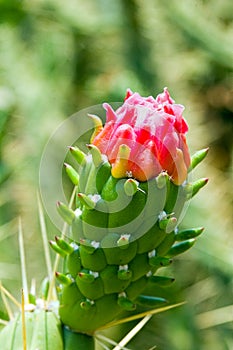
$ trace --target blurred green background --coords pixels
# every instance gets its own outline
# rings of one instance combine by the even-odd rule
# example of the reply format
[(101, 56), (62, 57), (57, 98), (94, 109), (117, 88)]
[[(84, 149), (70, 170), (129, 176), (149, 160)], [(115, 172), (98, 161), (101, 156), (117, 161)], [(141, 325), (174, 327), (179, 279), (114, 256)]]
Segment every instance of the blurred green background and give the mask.
[[(188, 141), (191, 152), (210, 146), (208, 158), (195, 172), (195, 177), (210, 177), (209, 183), (192, 202), (183, 221), (183, 227), (205, 226), (205, 232), (191, 251), (176, 259), (169, 270), (164, 273), (175, 277), (176, 281), (172, 288), (158, 291), (158, 295), (165, 296), (172, 302), (187, 301), (187, 305), (154, 317), (127, 347), (134, 349), (149, 349), (156, 345), (158, 350), (233, 350), (232, 327), (233, 282), (232, 237), (232, 208), (233, 83), (233, 2), (229, 0), (171, 0), (167, 1), (151, 0), (70, 0), (66, 1), (56, 0), (45, 1), (41, 0), (0, 0), (0, 210), (0, 280), (16, 297), (20, 298), (21, 279), (17, 231), (18, 217), (22, 217), (25, 240), (28, 278), (36, 277), (39, 285), (46, 270), (38, 217), (37, 199), (39, 166), (45, 144), (58, 125), (70, 115), (86, 107), (105, 102), (122, 101), (128, 87), (144, 96), (151, 95), (156, 96), (166, 85), (175, 101), (186, 106), (184, 115), (190, 126)], [(113, 330), (111, 336), (119, 340), (134, 324)], [(50, 239), (56, 234), (56, 229), (46, 217)], [(0, 309), (5, 310), (0, 302)]]

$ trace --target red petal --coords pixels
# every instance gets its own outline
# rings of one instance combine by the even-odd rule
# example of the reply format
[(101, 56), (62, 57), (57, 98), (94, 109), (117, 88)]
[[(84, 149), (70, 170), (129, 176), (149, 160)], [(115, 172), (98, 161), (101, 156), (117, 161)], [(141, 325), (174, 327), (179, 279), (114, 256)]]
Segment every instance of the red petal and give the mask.
[(114, 121), (114, 123), (117, 119), (117, 116), (115, 112), (112, 108), (108, 103), (103, 103), (103, 107), (106, 111), (106, 123), (111, 122), (109, 121)]
[(128, 88), (126, 92), (126, 97), (125, 95), (124, 101), (128, 99), (129, 97), (133, 95), (133, 91), (132, 93), (131, 89)]

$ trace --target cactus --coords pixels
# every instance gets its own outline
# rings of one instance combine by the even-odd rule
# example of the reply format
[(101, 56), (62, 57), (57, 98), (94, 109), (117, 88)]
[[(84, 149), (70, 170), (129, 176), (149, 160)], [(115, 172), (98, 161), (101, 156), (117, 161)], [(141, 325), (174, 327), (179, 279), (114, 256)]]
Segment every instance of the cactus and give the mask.
[[(189, 181), (191, 171), (206, 157), (208, 149), (200, 150), (190, 157), (185, 135), (188, 129), (187, 124), (182, 116), (183, 107), (174, 103), (166, 88), (164, 92), (155, 99), (152, 97), (144, 98), (128, 89), (124, 104), (115, 112), (106, 103), (107, 119), (104, 128), (99, 117), (90, 114), (94, 124), (94, 131), (85, 153), (72, 145), (70, 151), (77, 163), (78, 170), (66, 163), (64, 165), (66, 173), (74, 186), (75, 200), (72, 195), (70, 206), (58, 201), (57, 206), (58, 212), (70, 229), (69, 235), (62, 233), (61, 237), (56, 236), (50, 245), (57, 255), (63, 258), (63, 271), (56, 271), (55, 275), (58, 285), (59, 303), (54, 302), (54, 280), (45, 279), (42, 288), (42, 300), (27, 292), (26, 276), (22, 267), (23, 283), (27, 301), (22, 297), (21, 311), (0, 332), (1, 349), (24, 350), (44, 349), (71, 350), (95, 350), (94, 337), (99, 330), (124, 321), (120, 319), (122, 312), (134, 313), (130, 320), (145, 316), (145, 313), (135, 314), (138, 305), (147, 308), (146, 314), (159, 312), (161, 309), (153, 310), (164, 304), (167, 300), (156, 296), (156, 286), (169, 286), (175, 279), (155, 274), (159, 269), (170, 265), (174, 257), (190, 249), (203, 231), (202, 227), (181, 230), (179, 226), (184, 209), (191, 198), (207, 183), (207, 179), (200, 179), (193, 182)], [(25, 267), (21, 228), (20, 228), (21, 264)], [(48, 268), (48, 276), (58, 268), (58, 259), (53, 266)], [(146, 286), (153, 286), (154, 295), (146, 295)], [(47, 268), (50, 264), (46, 245), (44, 244)], [(41, 206), (39, 202), (41, 227), (44, 226)], [(167, 310), (174, 305), (169, 305), (162, 309)], [(42, 228), (43, 243), (45, 241)]]
[[(208, 150), (199, 151), (190, 159), (185, 137), (188, 127), (182, 115), (183, 107), (174, 103), (166, 88), (155, 100), (151, 97), (145, 98), (128, 90), (124, 104), (115, 113), (108, 104), (103, 104), (107, 112), (107, 121), (104, 127), (97, 116), (90, 116), (94, 123), (95, 129), (86, 154), (77, 147), (70, 147), (70, 151), (79, 166), (78, 173), (71, 165), (65, 164), (66, 172), (76, 189), (76, 201), (72, 208), (58, 201), (57, 208), (60, 215), (70, 227), (70, 235), (68, 239), (58, 238), (50, 244), (64, 259), (64, 270), (56, 276), (61, 287), (59, 314), (65, 330), (65, 339), (81, 333), (91, 337), (98, 330), (118, 317), (124, 311), (133, 312), (139, 304), (151, 308), (165, 302), (156, 296), (156, 284), (171, 284), (172, 278), (156, 276), (157, 269), (171, 264), (173, 257), (184, 252), (193, 246), (197, 236), (201, 234), (204, 228), (193, 228), (181, 231), (178, 224), (187, 201), (193, 196), (207, 183), (207, 179), (189, 182), (188, 175), (205, 157)], [(154, 285), (155, 296), (147, 296), (143, 294), (149, 284)], [(68, 350), (74, 349), (73, 345), (68, 345), (64, 348)], [(93, 348), (92, 344), (85, 348)]]
[[(0, 342), (2, 350), (10, 350), (8, 349), (17, 350), (33, 350), (38, 349), (45, 350), (51, 350), (55, 349), (59, 350), (63, 350), (63, 343), (61, 325), (58, 316), (52, 310), (36, 309), (34, 310), (29, 310), (25, 312), (25, 316), (23, 313), (19, 313), (13, 317), (15, 318), (7, 324), (0, 333)], [(23, 333), (24, 328), (25, 326), (26, 334)], [(23, 314), (25, 318), (23, 320)]]
[[(21, 304), (16, 300), (0, 282), (0, 293), (7, 312), (8, 313), (9, 321), (4, 321), (0, 319), (0, 322), (6, 325), (0, 332), (0, 346), (1, 350), (54, 350), (64, 350), (64, 345), (61, 322), (58, 315), (58, 302), (55, 290), (53, 289), (53, 296), (51, 299), (48, 294), (49, 288), (51, 284), (48, 277), (44, 278), (41, 284), (39, 296), (36, 295), (36, 282), (33, 278), (30, 291), (28, 291), (24, 246), (21, 220), (19, 220), (19, 244), (21, 265), (22, 281), (23, 286), (21, 296)], [(45, 256), (47, 253), (47, 266), (48, 270), (51, 270), (50, 262), (48, 256), (48, 245), (44, 244)], [(40, 201), (39, 204), (39, 212), (41, 224), (44, 225), (44, 220)], [(9, 300), (17, 307), (17, 311), (13, 312), (12, 308), (8, 301)], [(46, 232), (42, 228), (42, 238), (46, 239)]]

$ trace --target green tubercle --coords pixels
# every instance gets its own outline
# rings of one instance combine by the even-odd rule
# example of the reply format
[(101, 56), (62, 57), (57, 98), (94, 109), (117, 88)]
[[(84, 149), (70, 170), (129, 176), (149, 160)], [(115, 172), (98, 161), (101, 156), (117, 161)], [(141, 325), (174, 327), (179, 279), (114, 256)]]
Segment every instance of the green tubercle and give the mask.
[(198, 193), (201, 188), (205, 186), (208, 182), (208, 178), (202, 178), (197, 180), (192, 183), (187, 184), (185, 188), (185, 190), (187, 194), (187, 199), (189, 199), (193, 197)]
[(72, 281), (72, 278), (67, 275), (57, 272), (56, 271), (55, 275), (58, 282), (64, 285), (68, 285), (72, 283), (73, 279)]
[(64, 258), (67, 254), (67, 252), (60, 248), (54, 241), (50, 240), (49, 243), (52, 249), (58, 254), (62, 257)]
[(74, 251), (74, 247), (68, 243), (63, 239), (57, 236), (55, 236), (55, 240), (58, 247), (68, 254), (70, 254)]
[(124, 185), (124, 189), (127, 196), (132, 196), (137, 192), (139, 183), (137, 183), (139, 182), (133, 179), (129, 179), (125, 181)]
[(189, 171), (193, 170), (207, 155), (209, 150), (209, 148), (205, 148), (205, 149), (200, 150), (195, 153), (191, 158), (191, 163), (189, 169)]
[(170, 258), (180, 254), (183, 253), (189, 249), (194, 245), (195, 241), (195, 239), (191, 239), (181, 242), (179, 242), (173, 245), (167, 253), (166, 255)]
[(74, 168), (70, 165), (66, 163), (64, 163), (65, 170), (68, 176), (72, 182), (73, 184), (77, 186), (79, 182), (79, 175)]
[(63, 203), (59, 201), (58, 203), (57, 201), (57, 208), (58, 212), (65, 222), (71, 225), (75, 217), (75, 213), (66, 205)]
[(79, 165), (84, 165), (86, 161), (85, 158), (86, 157), (85, 153), (81, 151), (78, 147), (71, 147), (73, 146), (69, 147), (70, 151), (72, 155)]
[(184, 230), (178, 231), (176, 233), (175, 239), (176, 237), (176, 241), (183, 241), (189, 239), (198, 237), (203, 231), (204, 229), (204, 227), (201, 227), (197, 228), (188, 229)]
[(86, 146), (89, 148), (87, 149), (89, 149), (92, 156), (93, 162), (96, 168), (97, 168), (102, 164), (104, 160), (103, 161), (103, 157), (99, 149), (95, 146), (91, 144), (90, 144)]

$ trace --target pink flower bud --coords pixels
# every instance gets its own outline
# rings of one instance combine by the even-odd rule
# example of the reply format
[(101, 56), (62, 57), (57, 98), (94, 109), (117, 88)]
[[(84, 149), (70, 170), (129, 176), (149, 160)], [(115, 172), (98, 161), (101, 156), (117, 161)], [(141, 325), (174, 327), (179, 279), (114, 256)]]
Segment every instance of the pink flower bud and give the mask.
[[(184, 109), (183, 105), (175, 104), (171, 98), (166, 87), (163, 93), (159, 94), (155, 100), (152, 96), (144, 98), (128, 89), (123, 105), (114, 111), (111, 106), (106, 103), (102, 106), (106, 109), (106, 125), (94, 137), (92, 143), (99, 148), (101, 152), (107, 156), (112, 166), (112, 175), (117, 178), (126, 177), (132, 177), (140, 181), (146, 181), (156, 176), (163, 171), (167, 172), (173, 182), (177, 185), (183, 184), (187, 176), (187, 170), (190, 164), (190, 157), (185, 135), (188, 130), (188, 126), (182, 115)], [(127, 146), (128, 152), (122, 152), (122, 145)]]

